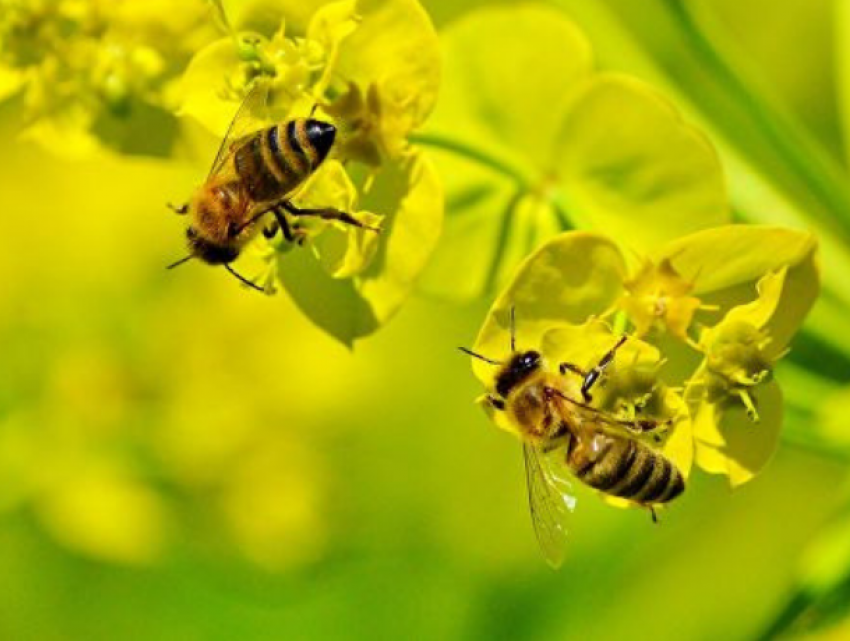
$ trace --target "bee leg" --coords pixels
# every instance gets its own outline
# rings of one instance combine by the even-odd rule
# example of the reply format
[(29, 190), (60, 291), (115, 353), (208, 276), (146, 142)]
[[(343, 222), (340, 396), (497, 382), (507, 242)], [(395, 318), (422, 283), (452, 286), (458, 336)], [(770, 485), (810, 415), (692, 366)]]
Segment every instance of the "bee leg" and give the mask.
[(179, 215), (184, 215), (188, 213), (189, 207), (188, 203), (184, 203), (180, 206), (176, 206), (171, 203), (166, 203), (168, 208), (169, 208), (175, 213)]
[(263, 229), (263, 235), (266, 239), (271, 240), (277, 233), (280, 228), (279, 224), (275, 220), (268, 225), (268, 226)]
[(589, 374), (577, 366), (571, 363), (564, 362), (559, 364), (559, 370), (562, 375), (566, 375), (569, 371), (583, 378)]
[(495, 409), (501, 411), (505, 410), (505, 404), (503, 400), (497, 397), (492, 395), (488, 395), (487, 398), (488, 403)]
[(272, 211), (276, 221), (283, 234), (285, 239), (289, 242), (295, 242), (295, 236), (283, 210), (282, 210), (280, 206), (276, 206)]
[(654, 506), (650, 505), (649, 504), (648, 508), (650, 512), (653, 524), (657, 524), (659, 523), (658, 519)]
[(624, 335), (619, 340), (600, 360), (585, 376), (581, 388), (581, 392), (585, 402), (592, 401), (590, 390), (596, 382), (597, 383), (604, 371), (612, 362), (616, 352), (626, 341), (628, 337)]
[(282, 201), (279, 205), (294, 216), (311, 216), (318, 217), (325, 220), (337, 220), (341, 222), (372, 231), (379, 232), (379, 228), (369, 226), (358, 220), (350, 214), (333, 208), (315, 209), (310, 209), (298, 208), (288, 201)]

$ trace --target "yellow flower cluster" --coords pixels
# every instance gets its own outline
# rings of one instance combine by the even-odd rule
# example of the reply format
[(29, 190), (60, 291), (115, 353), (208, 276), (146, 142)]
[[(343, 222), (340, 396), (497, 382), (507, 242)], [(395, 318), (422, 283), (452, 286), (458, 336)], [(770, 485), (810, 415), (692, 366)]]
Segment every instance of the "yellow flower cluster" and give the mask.
[(165, 154), (171, 149), (176, 124), (170, 110), (174, 84), (195, 50), (214, 37), (215, 32), (204, 0), (191, 0), (174, 5), (160, 0), (126, 0), (118, 3), (101, 0), (4, 0), (0, 5), (0, 79), (1, 96), (20, 94), (23, 103), (28, 134), (58, 154), (79, 156), (105, 145), (125, 152)]
[[(473, 350), (500, 360), (507, 355), (510, 310), (515, 308), (518, 318), (516, 337), (521, 349), (539, 349), (550, 363), (568, 362), (590, 369), (624, 332), (635, 348), (619, 350), (595, 404), (623, 420), (647, 419), (661, 423), (675, 419), (661, 450), (686, 474), (694, 461), (707, 472), (726, 474), (734, 486), (746, 482), (762, 469), (776, 449), (782, 418), (782, 400), (777, 383), (770, 377), (775, 362), (785, 354), (789, 342), (818, 295), (817, 243), (811, 234), (770, 227), (732, 225), (710, 229), (680, 238), (642, 257), (628, 259), (618, 244), (602, 235), (571, 231), (551, 239), (524, 261), (489, 312)], [(493, 370), (477, 360), (473, 369), (485, 385), (492, 385)], [(498, 425), (515, 433), (516, 427), (503, 421)]]
[(436, 100), (440, 71), (437, 37), (426, 13), (416, 0), (344, 0), (304, 3), (271, 1), (252, 3), (250, 11), (234, 12), (230, 19), (231, 33), (197, 53), (183, 77), (181, 115), (191, 116), (220, 137), (224, 134), (241, 98), (253, 82), (266, 82), (270, 88), (264, 113), (253, 114), (255, 127), (310, 114), (333, 123), (340, 134), (331, 156), (292, 198), (301, 207), (338, 207), (373, 225), (381, 222), (380, 238), (368, 230), (321, 221), (307, 227), (307, 245), (315, 257), (305, 261), (305, 252), (291, 252), (289, 243), (258, 244), (256, 255), (260, 260), (256, 280), (269, 288), (277, 281), (312, 320), (346, 344), (374, 331), (391, 317), (409, 295), (440, 235), (443, 212), (441, 185), (425, 153), (407, 139), (426, 120)]

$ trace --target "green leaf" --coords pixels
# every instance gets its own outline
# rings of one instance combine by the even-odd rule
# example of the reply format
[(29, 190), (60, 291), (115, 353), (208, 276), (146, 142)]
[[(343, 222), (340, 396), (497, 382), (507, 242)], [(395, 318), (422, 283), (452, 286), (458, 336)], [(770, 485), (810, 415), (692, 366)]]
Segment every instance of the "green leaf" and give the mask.
[(840, 158), (842, 154), (840, 130), (836, 110), (836, 64), (841, 54), (840, 43), (836, 43), (836, 27), (841, 30), (841, 18), (836, 19), (836, 6), (840, 7), (842, 0), (787, 0), (779, 4), (769, 0), (717, 0), (711, 3), (710, 10), (701, 15), (712, 39), (719, 42), (732, 65), (749, 73), (756, 91), (775, 100), (782, 109), (791, 113), (819, 143)]

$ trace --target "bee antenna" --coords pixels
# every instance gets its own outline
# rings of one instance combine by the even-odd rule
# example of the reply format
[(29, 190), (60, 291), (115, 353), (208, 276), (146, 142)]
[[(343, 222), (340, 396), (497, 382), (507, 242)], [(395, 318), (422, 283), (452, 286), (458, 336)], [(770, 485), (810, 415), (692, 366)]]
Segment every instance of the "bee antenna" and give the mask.
[(312, 118), (314, 115), (318, 107), (318, 102), (315, 102), (311, 108), (309, 116)]
[(227, 271), (245, 285), (262, 293), (266, 293), (266, 290), (247, 279), (234, 270), (228, 263), (223, 263), (223, 265)]
[(515, 320), (515, 308), (513, 305), (510, 310), (510, 345), (512, 353), (516, 351), (516, 343)]
[(176, 267), (181, 265), (195, 257), (191, 254), (187, 256), (180, 259), (175, 262), (168, 265), (165, 269), (172, 269)]
[(463, 347), (457, 348), (464, 353), (468, 355), (488, 363), (494, 365), (502, 365), (501, 361), (497, 361), (486, 357), (471, 350), (467, 348)]

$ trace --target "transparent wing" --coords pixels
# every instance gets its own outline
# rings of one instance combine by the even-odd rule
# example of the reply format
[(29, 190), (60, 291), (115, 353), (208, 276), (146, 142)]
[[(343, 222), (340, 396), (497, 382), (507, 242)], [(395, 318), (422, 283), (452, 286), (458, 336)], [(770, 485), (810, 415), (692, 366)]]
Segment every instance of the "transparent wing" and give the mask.
[(570, 397), (559, 390), (552, 388), (551, 390), (560, 402), (566, 403), (561, 412), (581, 417), (586, 421), (611, 427), (625, 434), (630, 436), (668, 429), (676, 421), (673, 419), (662, 419), (640, 418), (633, 420), (628, 420), (617, 418), (605, 410), (593, 407)]
[(567, 480), (558, 476), (551, 468), (551, 458), (531, 444), (524, 444), (523, 447), (530, 514), (536, 536), (545, 560), (554, 568), (558, 568), (563, 562), (568, 531), (567, 522), (577, 500), (572, 494), (571, 486)]
[(221, 143), (210, 170), (209, 177), (211, 177), (220, 171), (237, 141), (267, 124), (266, 110), (270, 84), (264, 81), (257, 81), (248, 92), (244, 98), (229, 126)]

